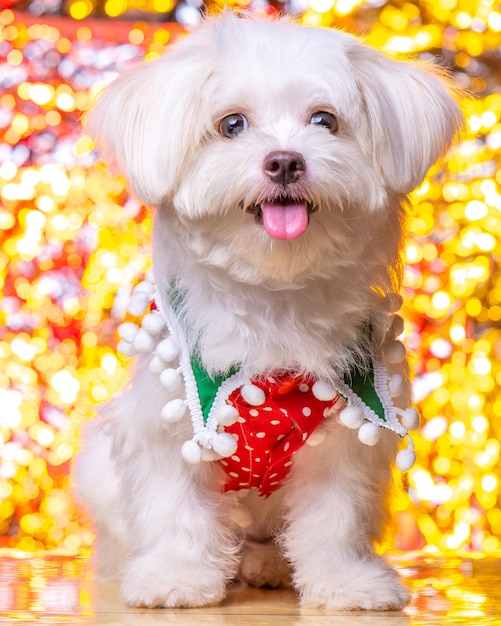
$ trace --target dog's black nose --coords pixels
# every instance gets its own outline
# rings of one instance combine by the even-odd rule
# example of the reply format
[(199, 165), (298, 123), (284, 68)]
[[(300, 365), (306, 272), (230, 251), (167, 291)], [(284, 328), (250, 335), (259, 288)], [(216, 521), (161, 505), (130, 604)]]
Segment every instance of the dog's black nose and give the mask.
[(264, 162), (264, 170), (272, 181), (280, 184), (284, 187), (290, 183), (297, 181), (300, 176), (304, 173), (306, 166), (303, 157), (299, 153), (292, 151), (275, 151), (268, 154)]

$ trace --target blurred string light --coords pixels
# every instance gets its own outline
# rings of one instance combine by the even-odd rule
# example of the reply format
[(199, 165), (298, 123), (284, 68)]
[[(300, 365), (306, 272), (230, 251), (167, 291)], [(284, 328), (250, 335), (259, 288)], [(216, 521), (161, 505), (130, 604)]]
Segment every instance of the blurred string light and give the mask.
[(475, 96), (463, 102), (468, 124), (464, 141), (412, 195), (409, 222), (411, 236), (405, 249), (405, 339), (414, 355), (415, 391), (424, 425), (417, 439), (418, 462), (405, 479), (405, 489), (396, 501), (402, 547), (435, 550), (470, 548), (491, 552), (501, 549), (500, 456), (501, 424), (501, 271), (499, 267), (501, 220), (501, 8), (491, 0), (388, 1), (380, 0), (249, 0), (208, 2), (163, 0), (56, 0), (25, 2), (0, 11), (0, 335), (0, 546), (29, 551), (55, 547), (74, 553), (90, 546), (92, 537), (70, 497), (69, 466), (77, 450), (79, 431), (97, 404), (109, 398), (126, 383), (128, 362), (116, 353), (116, 325), (123, 318), (130, 287), (149, 269), (150, 212), (127, 195), (123, 180), (112, 177), (95, 155), (91, 141), (80, 133), (78, 120), (97, 91), (139, 56), (156, 57), (206, 10), (217, 13), (224, 5), (270, 13), (283, 11), (297, 15), (303, 23), (316, 26), (339, 26), (364, 35), (368, 42), (392, 54), (409, 53), (427, 58), (440, 57), (459, 83)]

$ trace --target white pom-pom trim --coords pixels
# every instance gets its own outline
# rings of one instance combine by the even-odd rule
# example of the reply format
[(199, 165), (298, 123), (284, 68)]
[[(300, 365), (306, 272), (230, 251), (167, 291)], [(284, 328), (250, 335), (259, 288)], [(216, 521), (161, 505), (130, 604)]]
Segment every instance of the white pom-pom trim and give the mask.
[(393, 374), (390, 378), (388, 382), (388, 389), (391, 397), (396, 398), (402, 393), (403, 389), (404, 381), (403, 377), (399, 374)]
[(347, 406), (340, 412), (339, 416), (339, 420), (342, 424), (348, 428), (353, 429), (357, 429), (361, 427), (364, 422), (364, 414), (361, 408), (353, 406)]
[(175, 369), (169, 368), (163, 370), (160, 375), (160, 382), (170, 393), (174, 393), (180, 390), (181, 385), (182, 381), (179, 372)]
[(404, 323), (402, 317), (396, 314), (394, 316), (393, 314), (392, 326), (391, 324), (390, 333), (394, 336), (392, 337), (397, 337), (402, 334), (402, 333), (404, 329)]
[(212, 443), (212, 447), (215, 452), (223, 457), (228, 457), (235, 454), (238, 445), (235, 437), (229, 433), (219, 433), (213, 438)]
[(165, 367), (165, 362), (156, 355), (153, 355), (150, 361), (149, 366), (150, 371), (155, 374), (160, 374), (164, 371)]
[(161, 418), (170, 423), (177, 422), (181, 420), (184, 416), (186, 412), (186, 404), (184, 400), (180, 399), (175, 399), (170, 401), (165, 405), (161, 411)]
[(330, 401), (334, 399), (337, 394), (337, 390), (333, 388), (330, 384), (324, 381), (318, 380), (313, 384), (312, 389), (313, 394), (318, 400), (323, 401)]
[(399, 470), (403, 472), (406, 472), (411, 469), (414, 464), (416, 460), (416, 456), (412, 449), (405, 449), (400, 451), (397, 455), (396, 460), (396, 464)]
[(260, 406), (264, 404), (265, 400), (265, 395), (262, 389), (250, 383), (246, 383), (241, 388), (241, 395), (245, 402), (252, 406)]
[(122, 340), (118, 343), (117, 348), (117, 350), (122, 354), (129, 357), (136, 356), (137, 352), (132, 343), (130, 343), (124, 340)]
[(145, 293), (150, 296), (154, 294), (155, 290), (155, 287), (151, 280), (143, 280), (137, 284), (133, 291), (133, 295), (135, 295), (141, 293)]
[(192, 440), (187, 440), (183, 445), (181, 449), (181, 455), (185, 461), (191, 464), (197, 464), (201, 462), (202, 458), (202, 451), (200, 447), (196, 442)]
[(142, 326), (149, 334), (156, 335), (160, 334), (166, 325), (161, 315), (157, 312), (153, 312), (146, 314), (142, 321)]
[(125, 322), (118, 327), (117, 331), (120, 338), (127, 342), (132, 343), (140, 328), (135, 323), (129, 322)]
[(418, 413), (413, 407), (407, 409), (402, 413), (400, 421), (403, 426), (408, 430), (414, 431), (418, 429), (420, 424), (420, 417)]
[(402, 362), (405, 358), (406, 352), (405, 348), (402, 342), (397, 340), (388, 342), (384, 347), (383, 351), (385, 360), (390, 363), (394, 364)]
[(155, 347), (155, 340), (142, 328), (138, 330), (138, 331), (133, 341), (134, 348), (141, 353), (151, 353)]
[(221, 408), (218, 412), (217, 417), (218, 424), (222, 426), (230, 426), (237, 422), (239, 415), (237, 410), (231, 405), (227, 404)]
[(156, 354), (164, 361), (168, 363), (173, 361), (178, 358), (180, 350), (178, 345), (173, 337), (169, 336), (158, 344), (156, 348)]
[(358, 432), (358, 437), (361, 442), (366, 445), (371, 446), (376, 445), (379, 440), (380, 436), (380, 428), (376, 425), (372, 423), (368, 422), (361, 426)]
[(128, 312), (132, 315), (136, 316), (140, 316), (145, 314), (149, 304), (150, 299), (147, 293), (143, 292), (134, 293), (128, 307)]

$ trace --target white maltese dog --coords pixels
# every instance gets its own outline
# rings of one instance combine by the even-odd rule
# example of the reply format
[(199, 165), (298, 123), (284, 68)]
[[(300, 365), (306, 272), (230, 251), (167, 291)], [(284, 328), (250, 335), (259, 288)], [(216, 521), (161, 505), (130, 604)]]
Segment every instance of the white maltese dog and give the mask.
[(136, 289), (129, 311), (143, 320), (120, 327), (124, 354), (140, 353), (132, 386), (103, 409), (101, 417), (89, 424), (76, 470), (79, 493), (96, 519), (98, 568), (102, 576), (120, 579), (123, 599), (133, 607), (197, 607), (222, 601), (228, 582), (236, 578), (258, 586), (294, 585), (303, 605), (338, 609), (401, 610), (410, 595), (388, 563), (375, 551), (388, 521), (387, 504), (394, 464), (406, 471), (415, 460), (409, 431), (417, 427), (417, 414), (411, 407), (404, 347), (397, 339), (402, 330), (398, 289), (406, 195), (422, 181), (430, 166), (448, 149), (463, 123), (451, 86), (432, 65), (390, 59), (342, 31), (301, 27), (286, 19), (268, 20), (225, 13), (173, 46), (158, 60), (140, 64), (107, 87), (88, 117), (87, 129), (143, 202), (156, 206), (152, 275)]

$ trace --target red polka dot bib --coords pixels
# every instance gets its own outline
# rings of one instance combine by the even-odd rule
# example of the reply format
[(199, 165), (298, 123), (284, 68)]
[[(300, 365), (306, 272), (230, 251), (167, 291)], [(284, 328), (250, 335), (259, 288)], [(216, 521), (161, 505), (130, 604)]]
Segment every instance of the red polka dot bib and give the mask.
[(266, 497), (284, 483), (292, 465), (292, 457), (305, 443), (309, 437), (322, 421), (346, 405), (344, 401), (338, 393), (332, 400), (320, 400), (312, 393), (313, 379), (290, 375), (283, 375), (252, 381), (253, 385), (262, 390), (265, 399), (261, 405), (255, 406), (246, 401), (240, 388), (233, 391), (229, 397), (227, 402), (237, 410), (239, 416), (235, 424), (225, 427), (225, 432), (232, 434), (237, 440), (237, 450), (233, 456), (220, 460), (227, 474), (226, 491), (258, 487), (259, 495)]

